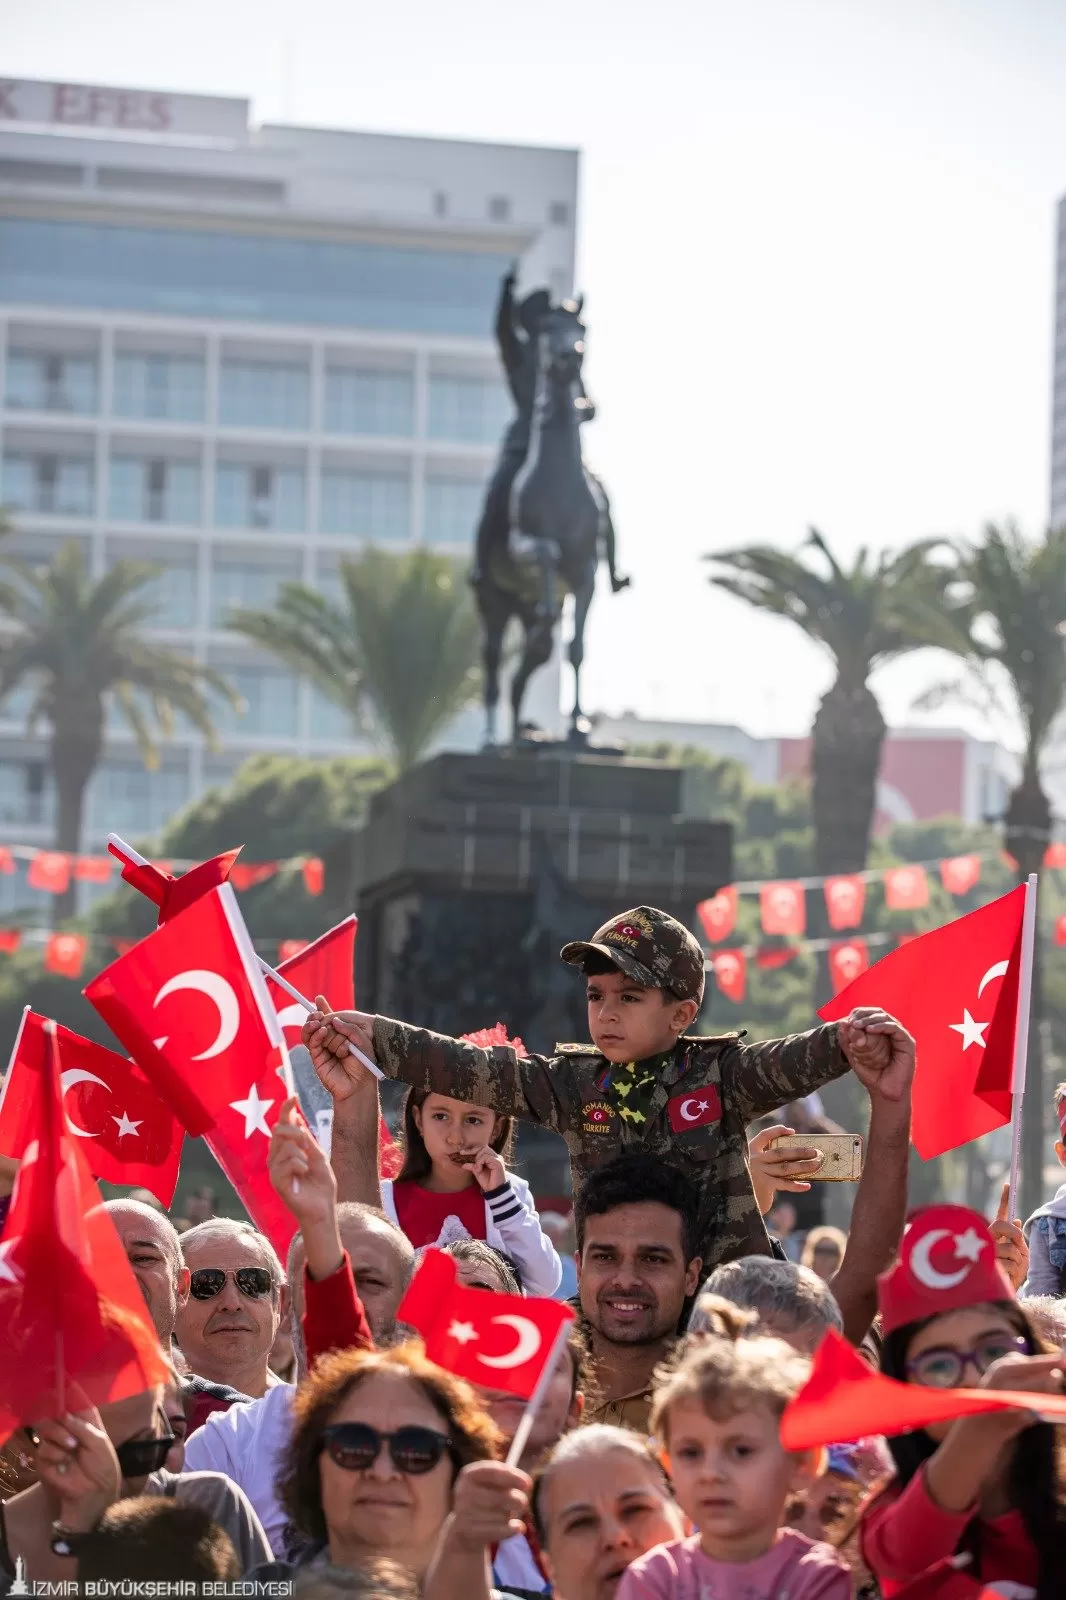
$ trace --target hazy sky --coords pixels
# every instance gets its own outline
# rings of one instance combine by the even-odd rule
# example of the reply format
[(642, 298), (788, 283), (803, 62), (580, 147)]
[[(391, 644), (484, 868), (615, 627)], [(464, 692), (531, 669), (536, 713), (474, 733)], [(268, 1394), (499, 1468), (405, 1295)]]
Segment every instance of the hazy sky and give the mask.
[[(804, 732), (829, 675), (822, 658), (784, 623), (764, 620), (706, 586), (700, 553), (755, 539), (796, 546), (812, 522), (841, 550), (903, 543), (923, 534), (975, 532), (982, 520), (1012, 513), (1033, 530), (1046, 518), (1055, 199), (1066, 189), (1066, 9), (1060, 0), (588, 0), (520, 6), (484, 0), (80, 0), (0, 0), (3, 73), (251, 96), (258, 119), (581, 147), (584, 154), (579, 272), (590, 328), (588, 385), (601, 410), (587, 444), (612, 493), (623, 565), (635, 578), (630, 594), (599, 597), (591, 629), (586, 705), (740, 723), (756, 732)], [(916, 658), (886, 669), (876, 682), (890, 722), (913, 721), (911, 697), (940, 668), (935, 659)], [(948, 712), (938, 719), (984, 727), (972, 714)]]

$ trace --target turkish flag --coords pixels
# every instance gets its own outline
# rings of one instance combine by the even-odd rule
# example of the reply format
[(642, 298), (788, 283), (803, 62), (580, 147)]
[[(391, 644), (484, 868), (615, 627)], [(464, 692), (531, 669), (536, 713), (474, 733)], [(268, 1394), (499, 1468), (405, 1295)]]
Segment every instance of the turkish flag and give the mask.
[(14, 874), (17, 870), (16, 862), (10, 847), (4, 846), (0, 846), (0, 873), (9, 875)]
[(829, 947), (828, 956), (829, 971), (835, 994), (839, 993), (869, 967), (869, 955), (867, 941), (860, 939), (835, 943)]
[(1056, 946), (1066, 945), (1066, 915), (1059, 915), (1055, 921), (1053, 933), (1053, 941)]
[(787, 1451), (799, 1451), (823, 1445), (855, 1441), (870, 1434), (893, 1436), (959, 1417), (1021, 1406), (1055, 1422), (1066, 1419), (1066, 1395), (1023, 1393), (996, 1389), (942, 1389), (905, 1383), (874, 1371), (842, 1335), (830, 1328), (817, 1349), (808, 1381), (783, 1412), (780, 1429), (781, 1444)]
[(723, 994), (736, 1003), (743, 1002), (746, 990), (746, 956), (742, 950), (719, 951), (712, 959), (713, 970), (716, 983)]
[(861, 926), (865, 903), (866, 884), (860, 873), (827, 877), (824, 883), (824, 893), (830, 929), (837, 931)]
[(70, 1136), (78, 1140), (94, 1177), (114, 1184), (146, 1187), (168, 1208), (173, 1198), (179, 1173), (184, 1129), (135, 1063), (25, 1008), (0, 1096), (0, 1153), (18, 1160), (41, 1133), (34, 1120), (39, 1102), (38, 1078), (52, 1069), (51, 1029), (56, 1031), (62, 1060), (61, 1093)]
[(703, 1088), (672, 1096), (667, 1103), (667, 1110), (671, 1128), (676, 1133), (682, 1133), (694, 1127), (713, 1124), (721, 1120), (721, 1104), (719, 1092), (716, 1086), (710, 1085)]
[(34, 1075), (34, 1103), (31, 1114), (37, 1137), (24, 1152), (0, 1251), (0, 1445), (21, 1425), (28, 1425), (89, 1405), (104, 1406), (168, 1381), (168, 1366), (124, 1250), (78, 1145), (65, 1126), (61, 1101), (62, 1046), (58, 1034), (49, 1039), (48, 1059)]
[(302, 874), (306, 892), (312, 896), (320, 896), (324, 889), (324, 864), (320, 858), (312, 857), (305, 862), (302, 870)]
[(883, 882), (886, 907), (893, 910), (916, 909), (926, 906), (929, 898), (928, 879), (924, 868), (916, 865), (908, 865), (885, 870)]
[(278, 946), (278, 962), (282, 963), (294, 957), (309, 947), (310, 941), (299, 939), (283, 940)]
[(30, 888), (58, 895), (65, 893), (69, 886), (71, 873), (71, 856), (61, 852), (37, 851), (31, 861), (27, 875), (27, 883)]
[(230, 871), (229, 880), (238, 892), (243, 892), (275, 876), (278, 871), (278, 862), (267, 862), (255, 864), (234, 864)]
[(777, 970), (789, 964), (799, 957), (800, 951), (796, 946), (759, 947), (755, 955), (755, 963), (758, 970), (765, 971)]
[(284, 1258), (296, 1223), (271, 1185), (266, 1167), (270, 1135), (292, 1079), (281, 1027), (230, 884), (221, 884), (173, 916), (92, 980), (84, 992), (189, 1131), (202, 1134), (254, 1221)]
[(64, 931), (51, 934), (46, 944), (43, 964), (45, 969), (54, 974), (76, 980), (81, 976), (88, 944), (88, 938), (82, 934)]
[(737, 907), (737, 892), (735, 886), (727, 886), (697, 905), (697, 914), (708, 941), (712, 943), (720, 942), (732, 933), (736, 923)]
[(762, 928), (767, 935), (799, 936), (805, 931), (805, 899), (802, 885), (797, 882), (773, 882), (762, 885), (760, 892), (760, 905)]
[(1066, 867), (1066, 842), (1053, 842), (1047, 847), (1043, 859), (1043, 866), (1052, 869), (1060, 869)]
[(941, 881), (945, 890), (954, 895), (966, 894), (981, 878), (981, 857), (977, 854), (969, 854), (942, 860), (940, 864)]
[(840, 1020), (856, 1006), (877, 1005), (894, 1015), (917, 1039), (917, 1063), (913, 1091), (912, 1140), (920, 1156), (928, 1160), (1007, 1123), (1011, 1115), (1015, 1025), (1018, 1001), (1020, 939), (1026, 889), (1021, 886), (989, 904), (915, 939), (883, 957), (818, 1012), (825, 1022)]
[(189, 906), (197, 899), (227, 881), (243, 845), (194, 866), (179, 878), (174, 877), (160, 864), (136, 864), (112, 837), (108, 842), (108, 851), (122, 863), (122, 879), (137, 889), (159, 907), (159, 923), (164, 922)]
[(113, 868), (112, 859), (107, 855), (102, 856), (79, 856), (74, 862), (74, 878), (78, 881), (100, 884), (106, 883), (110, 880)]
[(0, 952), (7, 954), (15, 953), (20, 949), (22, 935), (20, 929), (0, 929)]
[(397, 1312), (397, 1319), (415, 1328), (423, 1338), (427, 1357), (445, 1369), (472, 1382), (529, 1399), (542, 1372), (556, 1352), (560, 1333), (573, 1318), (574, 1313), (567, 1304), (554, 1300), (495, 1294), (458, 1285), (454, 1260), (437, 1249), (426, 1250)]

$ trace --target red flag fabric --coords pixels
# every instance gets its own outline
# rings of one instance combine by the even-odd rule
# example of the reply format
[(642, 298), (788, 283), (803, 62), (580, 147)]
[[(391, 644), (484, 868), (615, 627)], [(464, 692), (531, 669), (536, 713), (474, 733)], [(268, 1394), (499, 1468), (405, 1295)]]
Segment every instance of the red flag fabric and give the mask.
[(102, 856), (78, 856), (74, 864), (74, 877), (77, 881), (101, 884), (109, 882), (112, 873), (113, 863), (110, 855)]
[(267, 1168), (269, 1138), (292, 1079), (283, 1035), (231, 885), (223, 884), (201, 896), (108, 967), (85, 988), (86, 995), (190, 1132), (202, 1134), (254, 1221), (284, 1258), (296, 1224), (270, 1183)]
[(1055, 1421), (1066, 1418), (1066, 1395), (1050, 1395), (987, 1389), (941, 1389), (901, 1382), (874, 1371), (842, 1335), (830, 1328), (817, 1349), (808, 1381), (782, 1415), (780, 1437), (785, 1450), (798, 1451), (825, 1445), (855, 1441), (869, 1434), (896, 1435), (960, 1417), (1020, 1406)]
[(760, 913), (763, 932), (768, 935), (798, 936), (805, 931), (805, 899), (802, 885), (797, 882), (772, 882), (762, 885), (760, 892)]
[(308, 948), (311, 941), (300, 939), (282, 941), (278, 948), (278, 962), (282, 963), (289, 960)]
[(737, 892), (735, 886), (727, 886), (697, 905), (697, 913), (708, 942), (715, 943), (729, 937), (736, 925), (737, 905)]
[(30, 888), (57, 895), (65, 893), (69, 886), (71, 873), (71, 856), (60, 852), (38, 851), (31, 860), (27, 875), (27, 883)]
[(755, 956), (755, 963), (758, 970), (769, 971), (780, 969), (798, 958), (800, 951), (796, 946), (780, 946), (778, 947), (762, 947), (757, 950)]
[(197, 899), (227, 880), (243, 845), (194, 866), (179, 878), (175, 878), (160, 864), (136, 864), (112, 838), (108, 840), (108, 851), (122, 863), (122, 879), (137, 889), (159, 907), (159, 922), (163, 923), (191, 905)]
[(917, 1040), (917, 1064), (913, 1092), (912, 1142), (923, 1159), (931, 1159), (1010, 1121), (1015, 1023), (1018, 1003), (1020, 939), (1026, 890), (1022, 886), (979, 909), (921, 936), (883, 957), (818, 1012), (824, 1021), (839, 1021), (855, 1006), (880, 1005), (898, 1018)]
[(76, 1141), (67, 1131), (62, 1114), (60, 1080), (64, 1059), (53, 1052), (58, 1039), (50, 1041), (48, 1069), (35, 1073), (34, 1141), (24, 1152), (0, 1251), (0, 1445), (17, 1429), (89, 1404), (102, 1405), (128, 1397), (167, 1381), (168, 1372), (154, 1327), (116, 1231)]
[(713, 958), (713, 970), (716, 983), (723, 994), (736, 1003), (743, 1002), (746, 990), (746, 956), (742, 950), (719, 951)]
[(397, 1312), (397, 1318), (415, 1328), (423, 1338), (428, 1358), (447, 1370), (474, 1383), (530, 1398), (545, 1365), (552, 1357), (559, 1331), (573, 1320), (573, 1312), (566, 1303), (545, 1299), (487, 1293), (457, 1284), (455, 1261), (439, 1250), (426, 1250)]
[(59, 932), (51, 935), (46, 944), (43, 964), (46, 970), (54, 974), (77, 980), (81, 975), (89, 942), (85, 935), (71, 932)]
[(9, 875), (14, 874), (17, 870), (16, 862), (10, 847), (0, 846), (0, 873)]
[(823, 887), (830, 929), (838, 931), (857, 927), (861, 925), (865, 904), (866, 884), (860, 873), (827, 877)]
[(179, 1171), (184, 1130), (136, 1064), (28, 1009), (24, 1011), (0, 1096), (0, 1153), (18, 1160), (42, 1133), (35, 1120), (40, 1106), (39, 1078), (52, 1070), (51, 1030), (55, 1030), (62, 1062), (61, 1093), (69, 1135), (79, 1141), (93, 1177), (115, 1184), (146, 1187), (168, 1208), (173, 1199)]
[(887, 869), (884, 874), (884, 891), (886, 908), (896, 910), (921, 908), (928, 904), (929, 893), (927, 876), (924, 868), (916, 864)]
[(0, 929), (0, 953), (11, 954), (17, 952), (21, 944), (21, 931), (17, 929)]
[(267, 862), (254, 864), (236, 864), (230, 869), (229, 880), (238, 892), (243, 892), (269, 879), (278, 873), (278, 862)]
[(302, 871), (303, 879), (307, 893), (312, 896), (320, 896), (324, 889), (324, 864), (321, 859), (314, 857), (308, 859), (304, 864)]
[(966, 894), (981, 878), (981, 857), (975, 853), (942, 860), (940, 864), (941, 881), (945, 890), (954, 895)]
[(973, 1562), (971, 1557), (964, 1555), (960, 1557), (950, 1557), (938, 1563), (910, 1583), (893, 1591), (896, 1600), (1004, 1600), (1002, 1591), (984, 1588), (979, 1580), (972, 1577), (966, 1569)]
[(1066, 867), (1066, 842), (1057, 841), (1050, 844), (1046, 849), (1043, 860), (1043, 865), (1048, 868), (1059, 869)]
[(835, 943), (830, 946), (828, 954), (829, 971), (835, 994), (839, 993), (869, 967), (869, 954), (867, 941), (859, 939)]
[(667, 1103), (668, 1120), (674, 1133), (683, 1133), (693, 1127), (712, 1124), (721, 1120), (722, 1111), (719, 1090), (713, 1084), (697, 1091), (680, 1093), (671, 1097)]
[(1055, 920), (1053, 932), (1053, 941), (1056, 946), (1066, 945), (1066, 915), (1059, 915)]

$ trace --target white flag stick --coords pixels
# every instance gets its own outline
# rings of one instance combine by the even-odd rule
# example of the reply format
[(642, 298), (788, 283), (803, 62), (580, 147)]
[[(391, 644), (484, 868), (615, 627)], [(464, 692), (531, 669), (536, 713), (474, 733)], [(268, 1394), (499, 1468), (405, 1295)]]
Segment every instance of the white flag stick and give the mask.
[[(302, 994), (282, 975), (273, 968), (261, 957), (256, 954), (256, 961), (262, 973), (278, 984), (280, 988), (309, 1013), (314, 1012), (317, 1008), (314, 1003)], [(116, 834), (108, 833), (108, 844), (135, 866), (146, 866), (152, 864)], [(364, 1066), (379, 1080), (384, 1080), (384, 1073), (348, 1038), (347, 1043), (349, 1049)]]
[(1016, 1205), (1020, 1165), (1024, 1096), (1026, 1082), (1036, 924), (1038, 878), (1035, 873), (1029, 875), (1027, 882), (1021, 941), (1018, 1004), (1015, 1039), (1011, 1135), (1011, 1150), (1007, 1216), (1013, 1219)]
[(532, 1395), (527, 1402), (506, 1458), (506, 1464), (511, 1467), (517, 1467), (529, 1439), (533, 1424), (566, 1342), (571, 1322), (565, 1322), (558, 1331), (550, 1355), (542, 1370)]

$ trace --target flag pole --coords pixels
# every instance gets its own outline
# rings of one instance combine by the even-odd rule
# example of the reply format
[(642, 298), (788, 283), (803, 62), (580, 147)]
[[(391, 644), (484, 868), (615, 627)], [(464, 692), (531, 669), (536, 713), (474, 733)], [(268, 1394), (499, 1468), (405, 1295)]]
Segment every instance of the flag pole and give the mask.
[[(314, 1012), (317, 1008), (314, 1003), (301, 993), (281, 974), (256, 953), (255, 959), (262, 973), (277, 983), (280, 988), (309, 1013)], [(116, 834), (108, 833), (108, 845), (112, 845), (135, 866), (147, 866), (152, 864)], [(385, 1079), (383, 1072), (349, 1038), (348, 1047), (360, 1062), (379, 1080)]]
[(1035, 941), (1038, 879), (1036, 872), (1028, 876), (1021, 937), (1018, 1006), (1017, 1012), (1014, 1057), (1010, 1164), (1007, 1214), (1010, 1219), (1015, 1214), (1020, 1166), (1024, 1095), (1026, 1083)]
[[(66, 1413), (66, 1387), (64, 1338), (60, 1319), (56, 1318), (55, 1351), (57, 1410), (59, 1417)], [(43, 1026), (50, 1039), (52, 1064), (55, 1080), (60, 1087), (62, 1097), (62, 1077), (58, 1038), (58, 1026), (54, 1020), (48, 1018)], [(58, 1145), (61, 1138), (65, 1113), (61, 1096), (60, 1101), (60, 1125), (52, 1130)], [(55, 1102), (51, 1093), (47, 1104), (51, 1105)]]
[(551, 1353), (540, 1374), (533, 1392), (527, 1402), (506, 1458), (506, 1465), (516, 1468), (527, 1445), (533, 1424), (566, 1342), (571, 1324), (568, 1320), (560, 1326), (554, 1341)]

